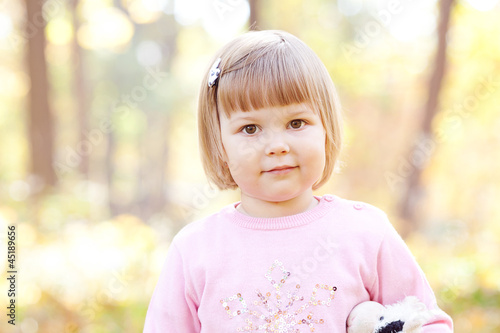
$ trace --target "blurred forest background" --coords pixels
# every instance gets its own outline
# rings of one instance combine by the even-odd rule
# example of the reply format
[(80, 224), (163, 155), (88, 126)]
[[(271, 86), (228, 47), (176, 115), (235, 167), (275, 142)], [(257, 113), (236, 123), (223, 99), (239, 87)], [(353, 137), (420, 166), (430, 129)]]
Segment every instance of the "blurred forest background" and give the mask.
[[(457, 333), (500, 332), (500, 177), (500, 118), (497, 111), (500, 104), (500, 5), (498, 0), (306, 0), (36, 0), (14, 1), (0, 0), (0, 209), (2, 332), (58, 332), (77, 333), (141, 332), (147, 308), (172, 236), (183, 226), (238, 199), (238, 191), (219, 192), (208, 185), (199, 160), (196, 126), (197, 91), (211, 55), (231, 38), (250, 29), (282, 29), (297, 35), (315, 50), (326, 65), (339, 91), (346, 122), (346, 141), (339, 170), (317, 194), (331, 193), (350, 199), (366, 201), (385, 210), (417, 258), (436, 293), (440, 306), (454, 318)], [(17, 326), (6, 324), (7, 284), (7, 228), (10, 224), (17, 227)]]

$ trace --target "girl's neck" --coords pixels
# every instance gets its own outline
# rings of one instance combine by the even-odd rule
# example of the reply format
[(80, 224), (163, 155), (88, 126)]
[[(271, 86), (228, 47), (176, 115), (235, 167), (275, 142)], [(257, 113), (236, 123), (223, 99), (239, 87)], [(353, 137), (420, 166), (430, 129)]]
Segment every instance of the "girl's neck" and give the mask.
[(318, 204), (318, 200), (312, 195), (312, 189), (311, 191), (307, 191), (296, 197), (285, 201), (275, 202), (262, 200), (254, 197), (248, 196), (242, 193), (241, 198), (241, 204), (237, 206), (237, 210), (246, 215), (254, 217), (270, 218), (288, 216), (298, 214), (313, 208)]

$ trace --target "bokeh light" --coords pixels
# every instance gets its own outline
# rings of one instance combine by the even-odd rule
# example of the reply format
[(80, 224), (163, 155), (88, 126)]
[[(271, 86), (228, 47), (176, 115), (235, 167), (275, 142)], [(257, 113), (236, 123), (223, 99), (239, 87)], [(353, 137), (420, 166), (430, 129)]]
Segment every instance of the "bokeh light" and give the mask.
[(157, 20), (164, 14), (163, 11), (168, 1), (156, 0), (134, 0), (129, 2), (128, 7), (128, 12), (131, 19), (135, 22), (139, 24), (146, 24), (151, 23)]
[(136, 52), (136, 56), (139, 63), (143, 66), (152, 66), (156, 65), (160, 63), (162, 59), (162, 51), (160, 46), (157, 42), (153, 41), (141, 41), (137, 47)]
[(0, 96), (9, 98), (20, 97), (24, 97), (28, 93), (30, 85), (30, 81), (28, 76), (24, 72), (20, 71), (15, 71), (10, 68), (4, 67), (0, 64), (0, 77), (2, 78), (0, 81)]
[(497, 0), (466, 0), (466, 2), (474, 8), (481, 11), (488, 11), (494, 9), (497, 5), (499, 1)]
[(421, 1), (401, 2), (401, 11), (396, 14), (392, 14), (388, 19), (388, 27), (391, 34), (400, 41), (409, 42), (414, 40), (420, 37), (429, 36), (434, 33), (437, 25), (436, 5), (434, 0)]
[(242, 30), (246, 25), (250, 14), (250, 10), (248, 2), (243, 0), (231, 1), (227, 2), (214, 1), (204, 9), (202, 19), (204, 29), (212, 36), (221, 40), (226, 40), (233, 37), (242, 31)]
[(85, 48), (90, 49), (104, 49), (119, 52), (125, 49), (125, 48), (131, 40), (135, 30), (133, 25), (125, 14), (118, 9), (109, 7), (97, 10), (89, 14), (88, 20), (80, 27), (77, 34), (80, 45)]
[(12, 182), (9, 188), (9, 193), (12, 199), (16, 201), (23, 201), (27, 199), (30, 194), (31, 190), (29, 185), (26, 181), (19, 180), (17, 181)]
[(174, 1), (174, 12), (175, 20), (180, 24), (185, 26), (193, 24), (197, 22), (201, 17), (205, 7), (208, 2), (201, 0), (186, 0), (182, 1)]
[(34, 333), (38, 332), (38, 322), (33, 318), (25, 318), (22, 322), (20, 326), (22, 326), (20, 328), (22, 333)]
[(346, 16), (353, 16), (359, 13), (363, 8), (363, 0), (338, 0), (337, 3), (338, 9), (340, 13)]
[(74, 36), (73, 26), (71, 22), (67, 19), (63, 18), (58, 18), (51, 20), (47, 23), (46, 32), (47, 40), (51, 43), (61, 45), (67, 44), (71, 42)]
[(13, 30), (13, 26), (12, 21), (10, 17), (4, 13), (0, 12), (0, 39), (3, 39), (7, 37), (11, 34)]

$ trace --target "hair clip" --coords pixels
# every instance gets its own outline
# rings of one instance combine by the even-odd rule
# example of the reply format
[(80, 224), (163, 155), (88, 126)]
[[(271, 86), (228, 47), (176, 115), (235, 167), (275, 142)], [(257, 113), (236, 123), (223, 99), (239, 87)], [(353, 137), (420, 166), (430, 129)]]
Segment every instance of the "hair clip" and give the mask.
[(221, 71), (218, 67), (221, 61), (221, 58), (218, 58), (214, 63), (211, 68), (209, 74), (208, 82), (208, 86), (211, 87), (215, 84), (218, 78)]

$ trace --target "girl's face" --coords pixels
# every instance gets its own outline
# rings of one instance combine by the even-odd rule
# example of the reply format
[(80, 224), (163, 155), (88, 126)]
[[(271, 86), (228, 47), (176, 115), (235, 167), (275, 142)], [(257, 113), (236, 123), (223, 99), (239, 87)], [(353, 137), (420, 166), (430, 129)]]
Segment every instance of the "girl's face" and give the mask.
[(242, 204), (246, 198), (252, 198), (252, 201), (280, 202), (289, 201), (304, 195), (312, 197), (312, 186), (321, 177), (325, 164), (325, 132), (320, 117), (307, 104), (292, 104), (292, 105), (247, 111), (233, 111), (228, 118), (224, 112), (220, 113), (221, 136), (225, 154), (225, 159), (234, 180), (242, 192)]

